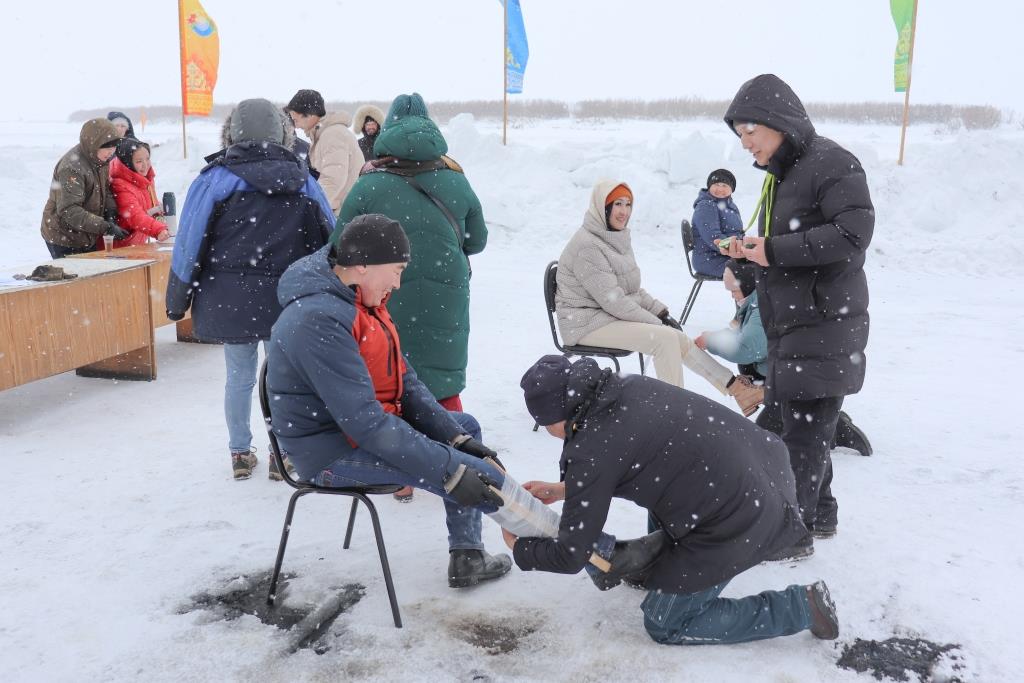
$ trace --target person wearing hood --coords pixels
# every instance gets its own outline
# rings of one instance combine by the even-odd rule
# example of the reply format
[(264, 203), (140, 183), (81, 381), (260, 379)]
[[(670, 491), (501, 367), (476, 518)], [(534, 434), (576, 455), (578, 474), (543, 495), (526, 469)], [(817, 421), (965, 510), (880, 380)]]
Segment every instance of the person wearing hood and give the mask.
[(692, 225), (694, 236), (694, 245), (692, 256), (694, 270), (699, 273), (721, 278), (728, 258), (722, 255), (716, 245), (716, 241), (730, 237), (739, 237), (743, 235), (743, 223), (738, 209), (732, 198), (736, 188), (736, 177), (726, 169), (717, 169), (709, 174), (705, 188), (700, 191), (693, 205)]
[[(225, 149), (206, 158), (208, 163), (190, 187), (180, 215), (166, 297), (167, 316), (179, 321), (191, 307), (194, 335), (201, 340), (223, 343), (226, 368), (224, 409), (234, 478), (249, 479), (256, 464), (250, 425), (252, 393), (256, 377), (259, 342), (270, 338), (271, 328), (281, 310), (276, 293), (277, 285), (287, 266), (325, 245), (335, 222), (329, 203), (304, 163), (292, 153), (290, 135), (281, 110), (265, 99), (250, 99), (240, 102), (226, 119), (221, 136)], [(271, 461), (270, 479), (280, 478)]]
[(425, 385), (447, 409), (462, 410), (460, 394), (465, 387), (468, 358), (470, 283), (471, 269), (468, 257), (484, 251), (488, 234), (480, 202), (459, 165), (445, 156), (448, 148), (442, 133), (428, 116), (426, 104), (418, 93), (397, 96), (384, 120), (384, 126), (374, 146), (377, 158), (371, 162), (371, 170), (361, 176), (343, 206), (338, 220), (343, 223), (365, 213), (380, 213), (400, 221), (406, 226), (415, 256), (404, 276), (404, 285), (391, 300), (390, 309), (405, 342), (404, 351)]
[(352, 126), (353, 133), (362, 136), (357, 140), (364, 157), (364, 161), (369, 161), (375, 158), (373, 149), (382, 127), (382, 123), (385, 119), (383, 111), (378, 107), (367, 104), (359, 107), (356, 111)]
[[(693, 341), (698, 347), (724, 359), (736, 363), (740, 373), (749, 376), (756, 382), (763, 382), (768, 371), (767, 358), (767, 340), (761, 319), (756, 290), (757, 265), (749, 261), (728, 260), (723, 275), (723, 284), (732, 296), (738, 307), (735, 315), (727, 328), (715, 331), (705, 331)], [(837, 426), (831, 442), (831, 448), (842, 447), (853, 449), (865, 457), (871, 455), (872, 447), (864, 432), (855, 425), (847, 413), (840, 411)], [(781, 434), (783, 422), (778, 403), (774, 402), (765, 406), (764, 410), (758, 418), (759, 425), (775, 434)]]
[(308, 160), (311, 168), (315, 169), (317, 179), (329, 201), (335, 216), (357, 180), (364, 160), (356, 138), (349, 129), (351, 122), (348, 113), (343, 111), (327, 113), (322, 95), (314, 90), (304, 89), (298, 91), (285, 107), (295, 126), (303, 131), (311, 143)]
[(704, 378), (721, 392), (735, 397), (745, 416), (754, 412), (761, 399), (760, 389), (753, 386), (744, 376), (736, 376), (705, 352), (695, 347), (678, 322), (669, 315), (668, 307), (641, 288), (641, 274), (633, 253), (628, 225), (633, 208), (633, 193), (626, 183), (602, 179), (593, 188), (590, 204), (582, 225), (562, 251), (557, 267), (555, 303), (558, 324), (563, 343), (569, 346), (580, 345), (617, 348), (652, 355), (658, 379), (679, 387), (683, 386), (682, 365), (686, 366)]
[(835, 142), (817, 133), (796, 93), (777, 76), (765, 73), (742, 84), (723, 119), (754, 159), (754, 166), (766, 172), (758, 209), (758, 235), (731, 241), (727, 256), (747, 259), (758, 265), (756, 292), (767, 341), (766, 403), (775, 404), (778, 410), (766, 411), (757, 420), (764, 427), (772, 414), (782, 414), (781, 437), (788, 447), (797, 485), (797, 493), (808, 535), (791, 548), (781, 551), (776, 559), (796, 559), (813, 553), (813, 537), (826, 538), (836, 533), (838, 504), (831, 492), (832, 470), (829, 446), (836, 429), (844, 397), (859, 392), (864, 382), (869, 325), (867, 281), (863, 267), (873, 231), (875, 216), (864, 170), (856, 157)]
[(115, 127), (108, 119), (96, 118), (84, 123), (80, 132), (79, 143), (63, 155), (54, 168), (48, 199), (44, 207), (40, 231), (48, 250), (54, 259), (95, 250), (98, 238), (105, 234), (122, 240), (130, 234), (117, 225), (117, 207), (109, 185), (109, 164), (120, 138)]
[(113, 123), (120, 137), (125, 138), (135, 138), (135, 132), (131, 121), (127, 115), (119, 111), (112, 111), (107, 113), (107, 119)]
[(571, 364), (563, 355), (542, 356), (523, 376), (520, 384), (530, 416), (562, 442), (559, 482), (531, 481), (523, 486), (544, 504), (564, 500), (557, 538), (528, 538), (502, 532), (519, 569), (567, 573), (579, 572), (591, 547), (602, 553), (602, 534), (613, 497), (628, 500), (645, 509), (668, 538), (667, 548), (648, 566), (625, 581), (648, 592), (641, 605), (646, 631), (659, 644), (739, 643), (808, 631), (820, 639), (838, 638), (838, 622), (827, 586), (821, 581), (737, 599), (719, 597), (730, 580), (805, 535), (783, 441), (712, 400), (646, 376), (617, 374), (586, 357)]
[[(114, 248), (143, 244), (151, 237), (162, 242), (171, 237), (166, 224), (161, 219), (163, 212), (155, 190), (155, 172), (151, 163), (149, 145), (130, 137), (124, 137), (119, 141), (113, 158), (110, 162), (110, 184), (117, 206), (118, 224), (130, 233), (126, 239), (114, 241)], [(97, 241), (97, 249), (103, 248), (102, 241)]]

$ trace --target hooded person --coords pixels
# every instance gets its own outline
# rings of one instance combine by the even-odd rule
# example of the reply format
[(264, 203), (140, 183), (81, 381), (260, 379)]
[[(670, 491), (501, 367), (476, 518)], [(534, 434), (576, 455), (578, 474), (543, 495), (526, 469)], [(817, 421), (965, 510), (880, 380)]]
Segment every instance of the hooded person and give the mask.
[(721, 392), (735, 398), (744, 414), (751, 414), (760, 402), (760, 391), (741, 376), (736, 376), (705, 352), (697, 348), (669, 314), (668, 307), (641, 287), (641, 273), (634, 256), (628, 223), (632, 212), (633, 194), (628, 185), (614, 180), (602, 180), (595, 184), (583, 223), (564, 248), (559, 259), (556, 277), (555, 310), (563, 344), (624, 349), (652, 355), (658, 378), (676, 386), (683, 386), (683, 364), (700, 375)]
[[(281, 312), (276, 293), (278, 282), (290, 264), (326, 245), (335, 221), (326, 197), (302, 160), (291, 151), (291, 135), (281, 110), (265, 99), (250, 99), (240, 102), (226, 119), (222, 131), (223, 150), (206, 158), (209, 163), (191, 184), (179, 218), (166, 297), (167, 317), (179, 321), (191, 307), (194, 335), (201, 340), (223, 343), (226, 367), (225, 414), (233, 473), (236, 480), (249, 478), (256, 463), (250, 427), (252, 392), (256, 379), (258, 343), (270, 339), (271, 327)], [(271, 460), (270, 478), (279, 478)]]
[(754, 166), (766, 172), (758, 215), (758, 236), (732, 242), (727, 255), (733, 258), (745, 258), (757, 264), (757, 299), (767, 339), (766, 404), (776, 404), (782, 419), (781, 435), (789, 450), (804, 521), (811, 533), (794, 546), (781, 552), (778, 559), (805, 557), (813, 552), (812, 533), (822, 538), (835, 535), (838, 505), (831, 491), (832, 471), (829, 445), (836, 428), (844, 397), (859, 392), (864, 382), (869, 324), (867, 282), (863, 267), (876, 220), (864, 171), (858, 159), (835, 142), (817, 133), (796, 93), (777, 76), (765, 73), (742, 84), (723, 119), (754, 158)]
[(103, 117), (85, 121), (81, 129), (78, 143), (62, 156), (54, 168), (48, 198), (43, 210), (40, 232), (52, 257), (57, 258), (95, 250), (98, 238), (106, 234), (121, 240), (130, 234), (116, 224), (117, 207), (109, 185), (109, 171), (108, 166), (120, 138), (113, 124)]
[(303, 89), (296, 93), (285, 108), (296, 127), (302, 130), (310, 140), (309, 164), (316, 172), (316, 177), (329, 201), (335, 216), (357, 179), (364, 160), (356, 138), (350, 130), (351, 120), (348, 113), (344, 111), (328, 113), (322, 95), (315, 90)]
[(422, 381), (446, 409), (461, 410), (460, 394), (465, 387), (468, 360), (470, 281), (469, 256), (482, 252), (488, 239), (481, 204), (460, 166), (445, 156), (448, 148), (442, 133), (428, 116), (426, 104), (418, 93), (395, 97), (373, 149), (377, 158), (371, 162), (372, 170), (361, 175), (342, 207), (339, 220), (342, 224), (361, 214), (379, 213), (401, 221), (406, 228), (415, 257), (404, 274), (402, 290), (395, 292), (388, 306), (403, 338), (405, 352)]
[[(110, 184), (117, 206), (117, 221), (120, 226), (131, 233), (126, 239), (114, 241), (114, 248), (144, 244), (150, 236), (160, 242), (170, 238), (166, 223), (158, 218), (164, 214), (155, 189), (155, 172), (151, 163), (149, 145), (130, 137), (124, 137), (119, 141), (109, 168)], [(97, 241), (97, 249), (102, 248), (102, 243)]]
[(733, 578), (806, 534), (798, 511), (793, 479), (783, 441), (714, 401), (655, 379), (637, 375), (619, 375), (586, 357), (571, 364), (564, 356), (543, 356), (524, 375), (520, 384), (530, 416), (562, 442), (559, 482), (531, 481), (523, 486), (545, 504), (564, 500), (558, 534), (553, 538), (517, 537), (507, 532), (503, 534), (519, 569), (575, 574), (583, 567), (590, 548), (602, 553), (602, 533), (613, 497), (628, 500), (645, 509), (667, 537), (666, 548), (647, 567), (624, 580), (648, 592), (641, 605), (646, 630), (654, 641), (665, 644), (737, 643), (809, 631), (818, 638), (836, 639), (839, 626), (827, 586), (821, 581), (732, 600), (719, 595)]
[(106, 118), (113, 123), (120, 137), (125, 138), (136, 138), (132, 123), (128, 116), (122, 112), (118, 111), (109, 111)]
[(379, 107), (367, 104), (359, 107), (356, 111), (352, 126), (353, 133), (362, 136), (357, 140), (366, 162), (376, 158), (373, 151), (374, 145), (380, 133), (385, 118), (384, 113)]

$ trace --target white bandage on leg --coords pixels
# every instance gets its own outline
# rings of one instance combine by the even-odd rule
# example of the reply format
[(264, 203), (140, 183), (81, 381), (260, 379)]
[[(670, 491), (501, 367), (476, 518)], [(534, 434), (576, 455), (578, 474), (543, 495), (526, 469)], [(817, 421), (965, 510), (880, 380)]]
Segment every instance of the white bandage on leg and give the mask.
[(543, 537), (552, 538), (557, 536), (560, 520), (560, 515), (529, 493), (506, 473), (503, 484), (499, 492), (505, 504), (494, 513), (488, 513), (488, 516), (504, 529), (517, 536), (528, 537)]

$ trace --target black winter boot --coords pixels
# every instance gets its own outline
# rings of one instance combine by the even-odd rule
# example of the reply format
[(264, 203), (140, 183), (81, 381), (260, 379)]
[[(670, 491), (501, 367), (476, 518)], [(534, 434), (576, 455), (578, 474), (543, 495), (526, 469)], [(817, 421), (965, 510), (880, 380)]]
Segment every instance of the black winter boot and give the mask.
[(852, 420), (845, 412), (840, 411), (832, 446), (833, 448), (838, 447), (843, 447), (852, 449), (858, 452), (863, 456), (871, 456), (873, 451), (870, 443), (863, 431), (853, 424)]
[(791, 546), (781, 549), (764, 558), (763, 561), (772, 562), (797, 561), (809, 557), (814, 554), (813, 538), (811, 534), (807, 535), (795, 543)]
[(669, 544), (669, 537), (662, 529), (641, 538), (616, 542), (610, 558), (605, 558), (611, 563), (611, 569), (607, 572), (592, 572), (590, 576), (595, 585), (602, 591), (609, 590), (625, 580), (631, 585), (643, 584), (650, 570)]
[(511, 558), (506, 553), (493, 556), (482, 550), (465, 549), (450, 551), (450, 559), (448, 571), (448, 583), (451, 588), (462, 588), (472, 586), (481, 582), (499, 578), (510, 571), (512, 564)]

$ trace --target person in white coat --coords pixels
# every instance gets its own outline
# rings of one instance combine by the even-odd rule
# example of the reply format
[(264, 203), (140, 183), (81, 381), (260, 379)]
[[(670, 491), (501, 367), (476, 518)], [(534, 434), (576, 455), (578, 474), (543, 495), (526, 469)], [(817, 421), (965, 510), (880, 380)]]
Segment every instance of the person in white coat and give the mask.
[(344, 200), (355, 183), (364, 162), (362, 152), (354, 135), (350, 129), (351, 119), (348, 113), (343, 111), (327, 113), (322, 95), (318, 91), (305, 89), (298, 91), (288, 104), (286, 110), (297, 128), (301, 129), (310, 140), (311, 145), (308, 158), (309, 165), (319, 173), (318, 180), (329, 202), (333, 212), (337, 215)]
[(753, 414), (762, 398), (762, 390), (743, 376), (736, 376), (707, 353), (698, 348), (669, 314), (668, 307), (641, 288), (641, 274), (633, 253), (628, 225), (633, 205), (633, 193), (625, 183), (603, 179), (595, 185), (584, 221), (562, 252), (557, 269), (556, 311), (560, 333), (565, 344), (618, 348), (652, 355), (658, 379), (679, 387), (683, 386), (683, 364), (694, 371), (723, 393), (735, 397), (744, 415)]

